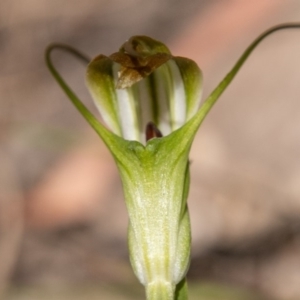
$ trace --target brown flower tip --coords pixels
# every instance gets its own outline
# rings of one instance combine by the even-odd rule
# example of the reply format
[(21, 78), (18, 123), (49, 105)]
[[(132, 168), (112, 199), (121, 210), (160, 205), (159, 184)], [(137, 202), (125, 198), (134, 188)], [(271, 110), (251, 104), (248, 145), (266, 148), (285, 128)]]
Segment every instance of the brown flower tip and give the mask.
[(119, 52), (113, 53), (110, 57), (113, 61), (117, 63), (121, 66), (120, 70), (118, 74), (118, 79), (116, 88), (120, 89), (127, 88), (131, 86), (144, 78), (148, 76), (158, 68), (172, 58), (172, 56), (167, 48), (161, 43), (150, 38), (143, 36), (135, 36), (130, 39), (121, 47)]

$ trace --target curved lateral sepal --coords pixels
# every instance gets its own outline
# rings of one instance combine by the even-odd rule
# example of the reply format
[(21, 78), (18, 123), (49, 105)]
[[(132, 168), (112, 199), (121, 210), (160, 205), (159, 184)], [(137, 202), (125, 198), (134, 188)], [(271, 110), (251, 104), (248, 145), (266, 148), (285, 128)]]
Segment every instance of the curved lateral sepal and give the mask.
[(187, 134), (193, 133), (195, 135), (199, 127), (209, 112), (220, 96), (225, 90), (229, 85), (236, 75), (244, 63), (256, 47), (267, 37), (271, 34), (280, 30), (291, 29), (300, 29), (300, 23), (285, 23), (287, 24), (282, 24), (271, 28), (263, 33), (250, 44), (230, 71), (213, 91), (200, 108), (196, 115), (187, 123), (181, 128), (178, 130), (181, 130)]
[(75, 94), (67, 84), (54, 66), (51, 59), (51, 55), (53, 50), (61, 50), (71, 54), (85, 63), (87, 64), (91, 61), (87, 56), (81, 53), (75, 49), (69, 46), (61, 44), (53, 44), (47, 47), (45, 54), (46, 63), (51, 73), (61, 87), (67, 95), (70, 100), (80, 113), (97, 133), (109, 149), (114, 157), (121, 162), (125, 159), (127, 162), (128, 158), (124, 156), (124, 149), (127, 149), (131, 143), (140, 143), (127, 141), (116, 135), (104, 127)]

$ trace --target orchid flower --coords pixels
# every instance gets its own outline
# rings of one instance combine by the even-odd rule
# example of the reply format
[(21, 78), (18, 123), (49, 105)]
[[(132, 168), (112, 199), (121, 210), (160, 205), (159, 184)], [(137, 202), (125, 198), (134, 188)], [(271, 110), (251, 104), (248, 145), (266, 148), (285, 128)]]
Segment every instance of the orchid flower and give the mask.
[[(187, 201), (190, 181), (189, 174), (189, 152), (196, 133), (203, 120), (219, 97), (230, 83), (255, 47), (268, 35), (278, 30), (289, 28), (299, 28), (300, 24), (284, 24), (270, 29), (257, 38), (246, 50), (234, 66), (199, 109), (202, 90), (202, 74), (196, 63), (189, 59), (180, 57), (174, 57), (164, 44), (146, 36), (136, 36), (131, 38), (121, 46), (119, 51), (108, 56), (100, 55), (92, 60), (69, 46), (54, 44), (48, 47), (46, 53), (46, 61), (51, 72), (77, 109), (95, 130), (106, 145), (115, 159), (122, 180), (127, 209), (129, 216), (128, 240), (130, 259), (134, 272), (141, 283), (145, 286), (147, 300), (158, 300), (187, 299), (187, 287), (185, 279), (190, 260), (191, 232)], [(51, 51), (58, 48), (67, 51), (88, 64), (86, 78), (88, 88), (105, 124), (98, 121), (70, 89), (51, 62)]]

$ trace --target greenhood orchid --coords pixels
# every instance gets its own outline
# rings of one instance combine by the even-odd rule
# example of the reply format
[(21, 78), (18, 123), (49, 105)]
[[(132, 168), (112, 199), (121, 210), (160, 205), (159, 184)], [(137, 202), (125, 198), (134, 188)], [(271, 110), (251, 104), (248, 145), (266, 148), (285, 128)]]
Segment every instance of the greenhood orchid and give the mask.
[(120, 48), (119, 52), (114, 53), (108, 57), (100, 55), (91, 61), (87, 68), (87, 84), (104, 121), (113, 132), (127, 140), (135, 140), (145, 144), (146, 140), (147, 125), (152, 124), (147, 131), (151, 131), (151, 126), (159, 130), (163, 136), (167, 135), (185, 124), (198, 110), (201, 97), (202, 85), (202, 74), (197, 65), (191, 60), (179, 57), (173, 57), (167, 47), (163, 44), (148, 37), (142, 36), (135, 36), (130, 39)]
[[(156, 300), (187, 299), (187, 287), (185, 279), (190, 259), (191, 234), (187, 200), (189, 188), (189, 152), (195, 135), (199, 127), (213, 105), (232, 80), (251, 52), (266, 36), (280, 29), (300, 27), (300, 24), (284, 24), (270, 29), (260, 36), (249, 46), (233, 68), (199, 109), (202, 90), (202, 74), (195, 62), (186, 58), (172, 56), (168, 48), (162, 43), (145, 36), (136, 36), (131, 38), (121, 46), (119, 51), (108, 56), (100, 55), (92, 60), (70, 47), (56, 44), (49, 46), (46, 52), (47, 64), (53, 75), (82, 115), (96, 131), (113, 155), (121, 176), (129, 218), (128, 237), (130, 260), (134, 271), (140, 282), (145, 286), (147, 300)], [(52, 64), (50, 54), (56, 47), (65, 50), (88, 64), (86, 78), (88, 88), (106, 126), (97, 120), (70, 89)]]

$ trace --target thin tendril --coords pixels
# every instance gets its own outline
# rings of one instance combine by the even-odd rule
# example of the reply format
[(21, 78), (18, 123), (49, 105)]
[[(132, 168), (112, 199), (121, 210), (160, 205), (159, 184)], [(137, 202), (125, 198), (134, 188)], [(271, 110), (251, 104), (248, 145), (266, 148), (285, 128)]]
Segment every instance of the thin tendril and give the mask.
[[(68, 45), (62, 44), (58, 44), (54, 43), (56, 44), (51, 44), (47, 47), (46, 51), (46, 56), (49, 56), (53, 50), (58, 49), (56, 50), (61, 50), (67, 52), (68, 52), (77, 58), (81, 60), (85, 63), (87, 64), (92, 60), (85, 54), (83, 54), (83, 53)], [(47, 55), (48, 52), (49, 55)]]

